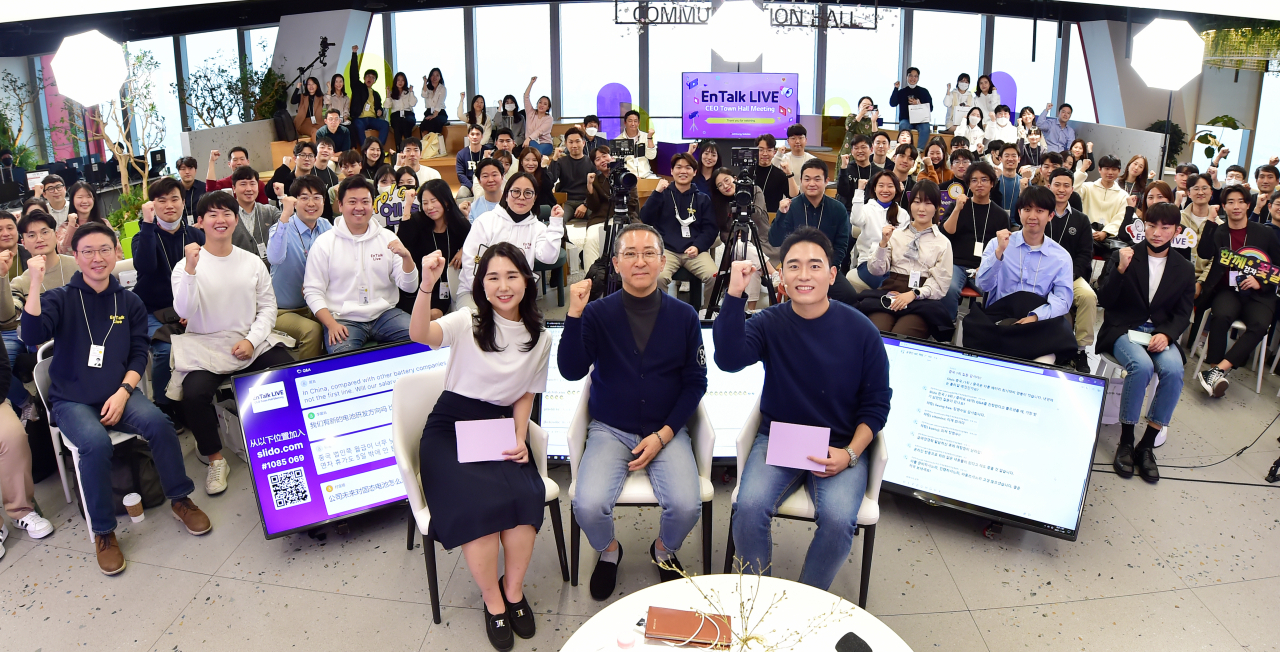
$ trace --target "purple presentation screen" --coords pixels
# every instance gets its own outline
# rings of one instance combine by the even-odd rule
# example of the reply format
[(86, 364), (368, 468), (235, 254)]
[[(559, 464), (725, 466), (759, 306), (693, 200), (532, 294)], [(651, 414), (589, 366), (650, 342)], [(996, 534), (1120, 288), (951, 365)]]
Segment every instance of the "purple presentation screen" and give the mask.
[(432, 350), (420, 344), (404, 343), (358, 351), (336, 357), (313, 360), (236, 377), (233, 382), (254, 486), (267, 540), (405, 499), (406, 492), (394, 458), (391, 430), (391, 389), (400, 377), (446, 365), (449, 350)]
[(682, 112), (683, 138), (690, 139), (714, 138), (755, 138), (765, 133), (784, 140), (787, 127), (798, 122), (799, 96), (798, 75), (790, 73), (693, 73), (682, 73)]

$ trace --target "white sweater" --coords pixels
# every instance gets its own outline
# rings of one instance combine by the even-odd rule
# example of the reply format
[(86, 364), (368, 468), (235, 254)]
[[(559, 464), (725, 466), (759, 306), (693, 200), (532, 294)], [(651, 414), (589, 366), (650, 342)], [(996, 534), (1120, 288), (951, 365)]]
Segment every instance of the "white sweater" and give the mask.
[(277, 305), (270, 274), (260, 257), (234, 246), (226, 257), (215, 256), (206, 249), (201, 250), (194, 275), (186, 274), (185, 261), (178, 261), (170, 275), (174, 301), (173, 306), (179, 316), (187, 320), (186, 332), (194, 334), (237, 333), (239, 339), (246, 339), (256, 348), (265, 341), (275, 323)]
[(436, 87), (434, 91), (423, 85), (420, 93), (424, 101), (424, 116), (435, 112), (444, 110), (447, 97), (447, 91), (443, 82)]
[(998, 90), (979, 96), (975, 94), (974, 105), (983, 110), (983, 124), (989, 124), (994, 122), (994, 113), (995, 107), (1001, 104), (1001, 100)]
[(471, 293), (475, 271), (484, 249), (499, 242), (510, 242), (526, 254), (528, 264), (533, 267), (536, 260), (548, 264), (555, 263), (558, 259), (564, 231), (562, 217), (550, 217), (550, 225), (545, 225), (533, 214), (517, 224), (505, 209), (500, 205), (474, 219), (462, 249), (462, 265), (459, 276), (458, 295)]
[(1018, 140), (1017, 126), (1011, 122), (1002, 128), (993, 120), (986, 123), (985, 138), (988, 143), (995, 140), (999, 140), (1006, 144), (1016, 144)]
[[(371, 221), (363, 234), (356, 236), (349, 231), (341, 217), (335, 219), (334, 228), (318, 237), (310, 248), (303, 283), (303, 295), (312, 314), (318, 314), (321, 309), (328, 309), (334, 318), (358, 322), (371, 322), (399, 302), (399, 290), (414, 292), (418, 289), (419, 276), (416, 266), (409, 272), (404, 272), (401, 258), (390, 251), (388, 245), (397, 239), (394, 233)], [(361, 287), (368, 288), (362, 297)]]
[(392, 98), (389, 93), (385, 99), (384, 108), (389, 115), (404, 111), (404, 112), (411, 111), (417, 104), (417, 98), (412, 92), (403, 91), (399, 99)]
[(967, 112), (975, 106), (975, 97), (972, 91), (961, 92), (957, 89), (953, 89), (945, 95), (943, 100), (944, 106), (948, 107), (946, 125), (948, 127), (956, 126), (966, 119)]
[[(852, 199), (850, 213), (850, 225), (856, 227), (860, 227), (861, 231), (856, 241), (855, 249), (856, 253), (855, 266), (870, 261), (874, 255), (873, 248), (877, 247), (883, 236), (883, 227), (888, 225), (885, 208), (881, 207), (877, 200), (866, 201), (864, 190), (859, 189), (855, 191)], [(900, 225), (905, 218), (906, 212), (900, 209)]]

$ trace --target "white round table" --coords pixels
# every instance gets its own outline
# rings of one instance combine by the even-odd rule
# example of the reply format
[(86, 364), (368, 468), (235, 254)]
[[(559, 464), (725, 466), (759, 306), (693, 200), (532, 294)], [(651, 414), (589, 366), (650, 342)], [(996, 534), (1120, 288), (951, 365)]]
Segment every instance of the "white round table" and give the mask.
[[(911, 652), (910, 648), (896, 633), (865, 610), (833, 594), (789, 580), (751, 575), (715, 574), (654, 585), (622, 598), (600, 611), (575, 632), (562, 648), (562, 652), (612, 652), (618, 649), (616, 642), (619, 634), (628, 631), (635, 635), (637, 650), (672, 648), (661, 642), (644, 640), (642, 627), (637, 627), (637, 622), (645, 617), (650, 606), (721, 613), (731, 617), (734, 633), (742, 635), (739, 592), (749, 596), (758, 589), (749, 626), (753, 634), (763, 636), (767, 643), (779, 644), (790, 630), (807, 631), (802, 642), (790, 649), (822, 651), (834, 650), (836, 642), (849, 631), (855, 632), (876, 652)], [(719, 599), (720, 608), (713, 608), (701, 594)], [(777, 598), (782, 599), (765, 615), (766, 608)], [(730, 650), (739, 650), (737, 638)], [(765, 647), (754, 645), (747, 649), (758, 650)], [(833, 612), (829, 617), (815, 618)]]

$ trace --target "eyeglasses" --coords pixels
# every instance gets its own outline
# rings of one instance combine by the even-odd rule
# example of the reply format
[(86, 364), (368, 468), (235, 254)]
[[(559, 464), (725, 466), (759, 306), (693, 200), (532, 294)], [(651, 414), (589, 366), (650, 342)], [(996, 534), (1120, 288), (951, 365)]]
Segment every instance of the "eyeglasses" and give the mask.
[(647, 262), (655, 262), (663, 255), (659, 252), (651, 250), (646, 250), (642, 252), (626, 251), (618, 255), (620, 259), (627, 262), (632, 263), (641, 258)]
[(44, 186), (44, 192), (61, 192), (65, 190), (65, 185), (61, 184), (53, 184)]
[(307, 153), (298, 154), (296, 158), (301, 159), (314, 159), (316, 155), (308, 153)]
[(80, 250), (77, 253), (82, 257), (91, 260), (100, 257), (104, 259), (110, 254), (114, 252), (114, 247), (101, 247), (103, 248)]
[(536, 192), (531, 189), (522, 190), (512, 188), (507, 195), (514, 199), (521, 198), (528, 199), (532, 199), (536, 197)]

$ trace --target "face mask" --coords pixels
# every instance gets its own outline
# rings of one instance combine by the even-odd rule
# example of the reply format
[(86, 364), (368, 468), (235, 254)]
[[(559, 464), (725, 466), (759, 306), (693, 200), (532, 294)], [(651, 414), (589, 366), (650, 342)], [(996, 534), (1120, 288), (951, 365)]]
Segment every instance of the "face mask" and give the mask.
[(996, 123), (1001, 127), (1006, 127), (1009, 123), (1008, 117), (1001, 116), (996, 119)]
[(1163, 252), (1170, 248), (1172, 240), (1169, 241), (1158, 247), (1154, 245), (1147, 239), (1147, 245), (1150, 252), (1158, 254)]
[(506, 103), (504, 106), (507, 111), (513, 111), (516, 109), (516, 105), (513, 103)]
[(908, 82), (908, 84), (907, 84), (909, 88), (914, 88), (918, 85), (915, 83)]
[(162, 219), (156, 219), (156, 223), (167, 232), (172, 233), (178, 230), (181, 225), (181, 219), (178, 220), (171, 223), (167, 222)]
[(980, 119), (978, 116), (969, 116), (968, 120), (970, 125), (976, 126), (979, 123)]
[(960, 82), (957, 86), (958, 90), (963, 93), (967, 91), (969, 87), (969, 82)]
[(385, 193), (389, 191), (395, 187), (392, 185), (383, 185), (379, 184), (378, 189), (380, 194)]
[(585, 130), (588, 138), (594, 138), (598, 132), (597, 128), (591, 127), (587, 127)]

